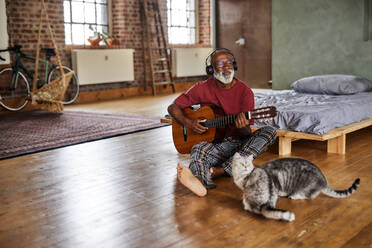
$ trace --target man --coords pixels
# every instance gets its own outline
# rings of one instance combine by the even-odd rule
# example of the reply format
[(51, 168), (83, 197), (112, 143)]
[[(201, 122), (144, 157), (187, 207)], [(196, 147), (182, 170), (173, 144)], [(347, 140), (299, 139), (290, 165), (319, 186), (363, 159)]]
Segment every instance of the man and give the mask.
[(268, 146), (274, 142), (276, 135), (275, 129), (268, 127), (264, 127), (251, 134), (250, 125), (253, 125), (253, 120), (248, 120), (243, 113), (254, 109), (254, 96), (252, 91), (248, 86), (238, 79), (234, 77), (234, 72), (237, 68), (235, 58), (229, 49), (217, 49), (208, 56), (206, 60), (206, 69), (208, 74), (214, 75), (207, 80), (198, 83), (187, 91), (179, 96), (168, 108), (169, 114), (179, 123), (196, 133), (201, 134), (209, 129), (201, 124), (204, 120), (192, 120), (186, 117), (183, 113), (183, 109), (198, 104), (206, 104), (211, 106), (215, 109), (222, 109), (225, 115), (238, 114), (234, 124), (227, 127), (225, 138), (221, 141), (209, 143), (210, 142), (202, 142), (192, 147), (189, 167), (178, 162), (177, 173), (179, 181), (198, 196), (206, 196), (207, 190), (216, 187), (212, 179), (225, 174), (232, 176), (231, 166), (232, 156), (237, 152), (244, 156), (252, 154), (255, 158), (265, 150)]

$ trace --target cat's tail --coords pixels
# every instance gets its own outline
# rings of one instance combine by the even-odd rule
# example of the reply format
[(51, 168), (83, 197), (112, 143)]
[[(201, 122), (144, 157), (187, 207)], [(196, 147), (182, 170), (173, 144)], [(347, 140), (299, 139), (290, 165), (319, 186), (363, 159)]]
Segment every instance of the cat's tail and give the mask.
[(261, 214), (267, 218), (279, 220), (289, 221), (290, 222), (295, 220), (295, 216), (292, 212), (285, 210), (274, 208), (267, 205), (264, 205), (261, 210)]
[(361, 179), (357, 178), (352, 185), (352, 186), (347, 189), (343, 190), (335, 190), (328, 186), (328, 187), (321, 192), (325, 194), (326, 195), (335, 198), (344, 198), (349, 196), (355, 192), (359, 186), (360, 182), (360, 180)]

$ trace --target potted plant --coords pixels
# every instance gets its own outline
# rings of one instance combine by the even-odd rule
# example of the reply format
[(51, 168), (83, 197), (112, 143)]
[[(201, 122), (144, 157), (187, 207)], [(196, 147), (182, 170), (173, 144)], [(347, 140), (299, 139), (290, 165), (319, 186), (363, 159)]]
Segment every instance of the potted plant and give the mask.
[(89, 25), (89, 29), (93, 31), (94, 33), (94, 35), (88, 38), (89, 43), (90, 41), (91, 46), (96, 46), (100, 43), (99, 42), (103, 40), (107, 46), (111, 46), (115, 44), (119, 44), (117, 39), (116, 39), (113, 37), (109, 36), (109, 34), (103, 31), (101, 32), (97, 31), (97, 29), (95, 26), (93, 29), (92, 25)]

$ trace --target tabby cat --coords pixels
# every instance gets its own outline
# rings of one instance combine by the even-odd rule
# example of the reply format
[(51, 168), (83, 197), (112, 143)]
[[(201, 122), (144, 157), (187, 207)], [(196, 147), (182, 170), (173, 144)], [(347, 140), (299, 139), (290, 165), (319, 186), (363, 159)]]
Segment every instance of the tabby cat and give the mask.
[(267, 218), (289, 221), (293, 221), (296, 217), (292, 212), (275, 208), (278, 197), (287, 197), (291, 199), (313, 199), (321, 192), (328, 196), (336, 198), (342, 198), (347, 197), (353, 193), (358, 187), (360, 183), (360, 178), (356, 179), (350, 188), (345, 190), (334, 190), (329, 186), (325, 177), (318, 167), (309, 161), (299, 158), (283, 158), (270, 161), (259, 167), (254, 167), (253, 162), (253, 156), (244, 157), (237, 153), (233, 156), (232, 171), (234, 182), (243, 192), (243, 201), (244, 209), (257, 214), (261, 214)]

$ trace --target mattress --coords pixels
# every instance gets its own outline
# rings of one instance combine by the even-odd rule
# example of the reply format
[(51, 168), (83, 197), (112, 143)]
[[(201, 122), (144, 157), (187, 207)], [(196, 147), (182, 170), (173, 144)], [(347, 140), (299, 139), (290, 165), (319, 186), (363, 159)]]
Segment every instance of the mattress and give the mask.
[(272, 91), (255, 94), (255, 108), (271, 105), (277, 108), (278, 113), (272, 120), (260, 121), (255, 120), (254, 126), (259, 127), (269, 125), (278, 129), (316, 134), (323, 134), (334, 128), (341, 127), (352, 123), (361, 121), (372, 117), (372, 92), (364, 92), (351, 95), (324, 95), (299, 93), (292, 90), (284, 90), (280, 91)]

